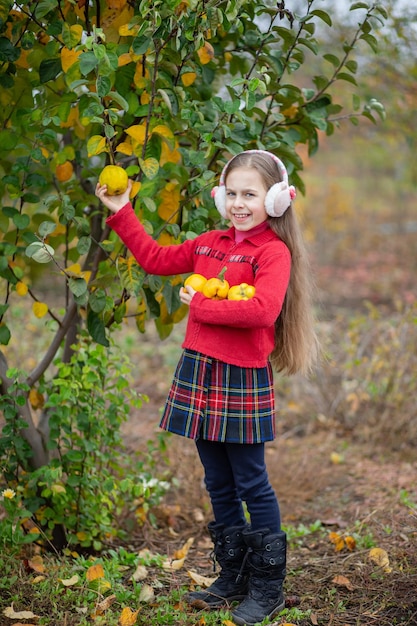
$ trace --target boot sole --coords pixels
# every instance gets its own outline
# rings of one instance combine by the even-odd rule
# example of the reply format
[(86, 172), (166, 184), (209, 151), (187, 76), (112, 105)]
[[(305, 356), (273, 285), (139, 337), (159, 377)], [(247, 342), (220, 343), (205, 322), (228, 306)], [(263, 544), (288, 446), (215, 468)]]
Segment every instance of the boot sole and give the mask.
[(254, 626), (260, 623), (267, 618), (270, 619), (274, 618), (277, 614), (285, 608), (285, 599), (281, 604), (276, 607), (269, 613), (265, 615), (259, 620), (254, 622), (248, 621), (240, 617), (234, 613), (232, 613), (232, 617), (234, 622), (237, 626)]

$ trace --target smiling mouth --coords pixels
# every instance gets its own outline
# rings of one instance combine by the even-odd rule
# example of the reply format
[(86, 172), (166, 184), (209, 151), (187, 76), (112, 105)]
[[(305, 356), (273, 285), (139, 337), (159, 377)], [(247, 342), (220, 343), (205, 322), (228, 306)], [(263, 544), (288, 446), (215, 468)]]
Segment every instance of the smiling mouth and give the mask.
[(245, 214), (235, 214), (233, 215), (234, 219), (241, 220), (245, 219), (251, 216), (249, 215), (251, 214), (247, 213)]

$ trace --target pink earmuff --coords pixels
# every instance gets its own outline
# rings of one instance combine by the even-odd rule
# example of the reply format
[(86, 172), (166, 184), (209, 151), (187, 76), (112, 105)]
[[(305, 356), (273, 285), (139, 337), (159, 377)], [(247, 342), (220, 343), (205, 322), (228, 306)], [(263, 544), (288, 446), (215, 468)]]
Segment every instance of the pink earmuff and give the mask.
[[(261, 150), (248, 150), (242, 154), (264, 154), (269, 156), (278, 164), (283, 180), (275, 184), (268, 190), (265, 200), (265, 210), (270, 217), (281, 217), (289, 207), (292, 201), (296, 196), (296, 191), (294, 186), (288, 184), (288, 176), (287, 171), (283, 163), (277, 156), (270, 152)], [(233, 157), (225, 165), (220, 176), (219, 185), (212, 190), (211, 194), (214, 200), (217, 209), (222, 217), (226, 219), (226, 198), (225, 175), (229, 165), (235, 157)]]

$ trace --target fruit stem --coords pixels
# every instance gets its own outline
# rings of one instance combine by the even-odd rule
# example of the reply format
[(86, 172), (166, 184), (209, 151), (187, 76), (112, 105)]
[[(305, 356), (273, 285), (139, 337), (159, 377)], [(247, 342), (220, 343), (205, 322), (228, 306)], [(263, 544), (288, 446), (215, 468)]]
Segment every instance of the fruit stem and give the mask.
[(223, 281), (225, 276), (225, 272), (227, 271), (227, 267), (223, 267), (223, 268), (218, 275), (218, 277), (217, 278), (222, 281)]

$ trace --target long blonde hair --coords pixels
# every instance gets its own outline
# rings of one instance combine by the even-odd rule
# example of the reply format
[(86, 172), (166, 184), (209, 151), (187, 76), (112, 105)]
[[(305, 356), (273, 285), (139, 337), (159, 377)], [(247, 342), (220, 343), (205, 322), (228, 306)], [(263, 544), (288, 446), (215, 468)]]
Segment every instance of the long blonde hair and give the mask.
[[(318, 358), (320, 352), (318, 339), (315, 330), (315, 322), (313, 312), (313, 297), (314, 285), (309, 261), (306, 248), (299, 223), (291, 203), (289, 207), (281, 217), (268, 217), (269, 223), (271, 228), (280, 239), (286, 244), (291, 254), (291, 270), (289, 283), (281, 312), (275, 323), (275, 345), (270, 357), (271, 364), (275, 370), (288, 374), (294, 374), (300, 372), (307, 374), (311, 371)], [(276, 183), (283, 181), (278, 165), (274, 159), (266, 153), (247, 153), (243, 152), (232, 159), (228, 165), (225, 174), (225, 180), (232, 170), (239, 167), (252, 167), (260, 173), (267, 189)]]

